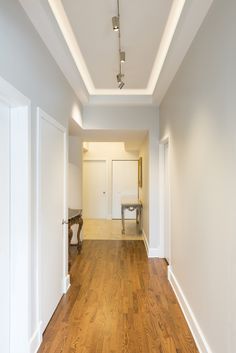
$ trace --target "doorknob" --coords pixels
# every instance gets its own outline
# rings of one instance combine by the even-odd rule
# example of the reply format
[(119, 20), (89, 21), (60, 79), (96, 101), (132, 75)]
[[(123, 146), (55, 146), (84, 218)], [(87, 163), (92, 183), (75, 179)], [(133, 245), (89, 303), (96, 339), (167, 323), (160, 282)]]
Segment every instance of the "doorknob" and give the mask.
[(105, 190), (104, 192), (103, 190), (103, 194), (106, 194)]
[(63, 219), (62, 221), (62, 225), (66, 224), (70, 224), (69, 223), (67, 220)]

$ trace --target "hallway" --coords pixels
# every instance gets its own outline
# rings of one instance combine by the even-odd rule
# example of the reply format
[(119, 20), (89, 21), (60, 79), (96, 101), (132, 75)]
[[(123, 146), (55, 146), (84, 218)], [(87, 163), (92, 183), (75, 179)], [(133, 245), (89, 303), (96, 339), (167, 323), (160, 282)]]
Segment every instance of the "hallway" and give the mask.
[(194, 353), (198, 352), (192, 337), (179, 306), (167, 279), (167, 270), (165, 261), (158, 259), (147, 259), (143, 242), (137, 241), (96, 241), (84, 240), (82, 251), (72, 266), (71, 273), (71, 279), (72, 285), (67, 295), (63, 297), (45, 333), (43, 343), (38, 353), (160, 353)]

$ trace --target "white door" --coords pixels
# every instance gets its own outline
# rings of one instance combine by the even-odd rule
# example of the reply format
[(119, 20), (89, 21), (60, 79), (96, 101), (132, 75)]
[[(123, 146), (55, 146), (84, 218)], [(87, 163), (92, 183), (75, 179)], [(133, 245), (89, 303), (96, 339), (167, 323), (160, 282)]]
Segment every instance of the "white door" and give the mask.
[(0, 173), (0, 213), (1, 217), (0, 228), (0, 277), (1, 281), (0, 300), (0, 347), (1, 352), (8, 353), (9, 351), (10, 325), (10, 252), (10, 181), (10, 107), (0, 101), (0, 162), (1, 166)]
[(169, 174), (169, 144), (165, 143), (163, 147), (164, 147), (164, 255), (169, 264), (170, 262), (170, 195)]
[(40, 177), (39, 184), (39, 236), (41, 248), (40, 252), (41, 282), (41, 305), (42, 329), (45, 329), (57, 306), (63, 294), (63, 271), (64, 261), (63, 248), (65, 232), (64, 226), (62, 226), (62, 221), (65, 217), (65, 172), (66, 168), (65, 159), (65, 130), (57, 124), (54, 120), (45, 118), (45, 116), (39, 113), (39, 173)]
[(107, 192), (106, 169), (106, 161), (98, 160), (94, 161), (84, 161), (83, 164), (83, 212), (84, 218), (97, 219), (106, 219), (108, 215), (107, 214)]
[[(112, 162), (112, 184), (113, 188), (112, 195), (112, 219), (121, 219), (121, 197), (130, 197), (138, 199), (138, 161), (124, 161), (118, 160)], [(135, 212), (131, 212), (127, 210), (125, 212), (125, 219), (135, 219), (136, 215)]]

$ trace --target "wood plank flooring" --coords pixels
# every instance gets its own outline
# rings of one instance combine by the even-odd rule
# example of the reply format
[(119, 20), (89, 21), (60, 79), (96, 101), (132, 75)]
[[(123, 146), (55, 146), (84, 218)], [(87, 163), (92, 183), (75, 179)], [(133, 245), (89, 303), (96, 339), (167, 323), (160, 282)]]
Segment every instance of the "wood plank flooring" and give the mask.
[(72, 285), (67, 295), (63, 297), (44, 335), (44, 341), (38, 353), (187, 353), (198, 353), (197, 349), (174, 294), (167, 280), (167, 267), (165, 261), (160, 259), (147, 259), (144, 246), (141, 241), (96, 241), (88, 240), (83, 242), (83, 248), (81, 253), (77, 258), (71, 268), (71, 275)]

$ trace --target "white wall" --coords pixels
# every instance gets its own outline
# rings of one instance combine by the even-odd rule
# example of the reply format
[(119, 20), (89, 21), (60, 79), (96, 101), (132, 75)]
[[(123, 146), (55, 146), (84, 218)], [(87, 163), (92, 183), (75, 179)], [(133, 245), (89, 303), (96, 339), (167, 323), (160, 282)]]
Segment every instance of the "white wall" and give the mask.
[(32, 286), (30, 291), (31, 303), (30, 311), (31, 321), (29, 332), (31, 338), (37, 331), (38, 325), (36, 313), (36, 260), (35, 235), (35, 208), (36, 150), (36, 106), (40, 107), (66, 127), (68, 123), (68, 119), (74, 114), (79, 114), (80, 109), (80, 103), (52, 58), (21, 7), (18, 1), (12, 0), (0, 0), (0, 41), (1, 45), (0, 66), (0, 75), (31, 100), (32, 106), (32, 211), (33, 217), (32, 221), (31, 258), (31, 282)]
[(160, 252), (159, 218), (158, 186), (158, 156), (159, 122), (159, 111), (157, 107), (153, 106), (103, 106), (84, 106), (83, 123), (83, 128), (88, 129), (127, 130), (147, 130), (149, 141), (148, 145), (149, 149), (148, 151), (149, 157), (149, 234), (147, 234), (148, 242), (148, 246), (150, 249), (149, 255), (154, 256), (159, 256)]
[(236, 352), (236, 258), (235, 254), (236, 244), (236, 220), (235, 216), (236, 202), (236, 141), (235, 137), (236, 127), (235, 109), (236, 95), (236, 46), (235, 42), (236, 24), (235, 18), (236, 10), (236, 0), (215, 0), (206, 19), (188, 53), (160, 108), (160, 138), (170, 137), (171, 220), (171, 265), (174, 273), (210, 348), (202, 342), (202, 352), (227, 353)]
[(124, 142), (88, 142), (88, 151), (84, 152), (83, 156), (84, 160), (105, 160), (107, 167), (107, 177), (106, 179), (108, 182), (107, 190), (108, 194), (107, 201), (108, 199), (108, 208), (107, 206), (108, 211), (107, 218), (110, 219), (112, 218), (112, 160), (138, 160), (139, 155), (138, 152), (127, 152), (124, 147)]
[(84, 106), (83, 123), (83, 129), (96, 129), (100, 130), (104, 129), (127, 130), (147, 130), (152, 129), (157, 116), (157, 107), (149, 106)]
[(68, 183), (69, 194), (68, 197), (68, 208), (74, 209), (78, 209), (82, 208), (81, 198), (81, 194), (80, 179), (81, 169), (74, 164), (70, 163), (69, 162), (68, 169), (69, 167), (68, 176), (69, 174)]
[(69, 136), (69, 204), (69, 208), (82, 208), (82, 166), (83, 154), (82, 150), (83, 146), (82, 140), (78, 137), (74, 136)]

